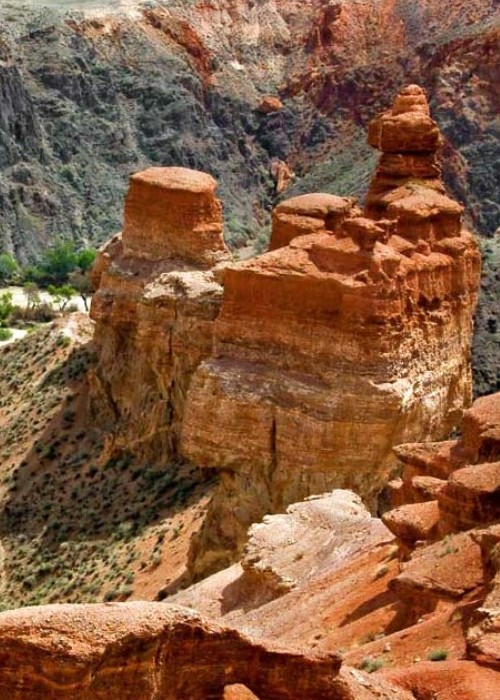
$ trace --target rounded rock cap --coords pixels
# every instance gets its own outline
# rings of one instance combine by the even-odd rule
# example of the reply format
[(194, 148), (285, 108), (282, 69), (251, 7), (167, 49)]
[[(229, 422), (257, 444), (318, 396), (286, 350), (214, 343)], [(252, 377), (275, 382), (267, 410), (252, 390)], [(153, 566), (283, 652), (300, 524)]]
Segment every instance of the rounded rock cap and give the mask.
[(274, 211), (278, 214), (294, 214), (312, 217), (313, 218), (321, 218), (332, 212), (340, 212), (349, 211), (352, 207), (354, 202), (353, 198), (339, 196), (326, 193), (311, 193), (294, 197), (286, 200), (279, 204)]
[(131, 181), (135, 183), (143, 183), (151, 186), (155, 186), (166, 190), (187, 192), (195, 194), (213, 194), (217, 186), (216, 180), (210, 175), (203, 172), (181, 167), (152, 167), (131, 176)]

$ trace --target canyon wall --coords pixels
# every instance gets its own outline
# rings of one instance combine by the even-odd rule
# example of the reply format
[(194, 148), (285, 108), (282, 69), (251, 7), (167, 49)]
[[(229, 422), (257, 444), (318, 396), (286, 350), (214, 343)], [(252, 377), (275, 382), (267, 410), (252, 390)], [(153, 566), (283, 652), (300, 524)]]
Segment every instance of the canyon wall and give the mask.
[(220, 207), (214, 197), (215, 183), (209, 175), (181, 169), (150, 169), (133, 177), (126, 200), (124, 232), (102, 251), (93, 272), (98, 289), (92, 304), (99, 364), (91, 376), (93, 411), (107, 432), (109, 450), (130, 449), (145, 458), (163, 464), (181, 457), (219, 476), (220, 482), (201, 533), (192, 543), (191, 572), (195, 577), (229, 562), (245, 543), (247, 527), (267, 513), (283, 511), (288, 504), (333, 488), (353, 488), (375, 509), (377, 497), (397, 466), (392, 447), (404, 442), (445, 438), (471, 400), (470, 345), (479, 274), (479, 252), (474, 238), (461, 224), (463, 208), (445, 195), (436, 154), (442, 140), (422, 89), (410, 85), (396, 99), (392, 109), (371, 124), (368, 140), (383, 153), (372, 181), (364, 213), (353, 199), (313, 193), (277, 207), (270, 253), (232, 265), (223, 241)]

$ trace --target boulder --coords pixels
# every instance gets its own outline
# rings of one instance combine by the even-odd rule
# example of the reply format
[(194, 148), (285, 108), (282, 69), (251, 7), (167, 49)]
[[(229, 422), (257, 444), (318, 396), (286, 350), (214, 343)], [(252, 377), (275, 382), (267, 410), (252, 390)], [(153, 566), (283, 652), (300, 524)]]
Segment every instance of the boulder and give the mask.
[(264, 95), (261, 99), (257, 109), (260, 113), (265, 114), (269, 114), (281, 111), (284, 106), (280, 98), (274, 95)]
[(495, 522), (500, 520), (500, 462), (494, 462), (467, 466), (454, 472), (448, 481), (438, 494), (439, 509), (442, 531), (446, 533), (469, 529)]
[(439, 524), (439, 518), (440, 514), (437, 501), (429, 501), (424, 503), (410, 504), (401, 506), (384, 514), (381, 518), (388, 529), (399, 538), (406, 541), (413, 542), (421, 540), (429, 540), (436, 536)]
[(468, 533), (460, 533), (445, 538), (437, 543), (414, 551), (409, 561), (403, 565), (401, 573), (388, 585), (400, 598), (414, 610), (416, 615), (434, 610), (440, 600), (455, 601), (482, 588), (484, 581), (483, 567), (480, 547)]

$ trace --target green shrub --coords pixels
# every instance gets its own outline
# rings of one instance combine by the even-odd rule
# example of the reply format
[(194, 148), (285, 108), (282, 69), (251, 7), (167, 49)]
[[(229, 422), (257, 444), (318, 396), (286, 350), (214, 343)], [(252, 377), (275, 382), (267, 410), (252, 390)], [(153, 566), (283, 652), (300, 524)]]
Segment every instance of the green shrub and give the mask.
[(433, 661), (442, 661), (447, 659), (449, 651), (442, 649), (437, 649), (435, 650), (431, 650), (427, 656), (428, 660)]
[(11, 292), (5, 292), (0, 295), (0, 325), (4, 324), (10, 316), (14, 308), (12, 300), (13, 298)]
[(19, 267), (16, 261), (13, 256), (7, 253), (5, 253), (0, 255), (0, 282), (7, 282), (13, 280), (19, 271)]
[(369, 673), (372, 673), (380, 669), (384, 664), (383, 660), (375, 658), (368, 656), (363, 659), (360, 665), (361, 669)]
[(0, 327), (0, 342), (9, 340), (12, 336), (12, 331), (8, 330), (10, 329)]

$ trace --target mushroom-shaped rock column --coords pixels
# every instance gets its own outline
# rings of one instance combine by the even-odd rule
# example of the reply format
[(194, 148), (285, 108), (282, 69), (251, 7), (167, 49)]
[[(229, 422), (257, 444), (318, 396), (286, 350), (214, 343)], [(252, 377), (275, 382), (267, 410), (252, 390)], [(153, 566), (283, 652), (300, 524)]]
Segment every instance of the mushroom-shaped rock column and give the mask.
[(222, 237), (222, 205), (215, 196), (217, 182), (208, 174), (180, 167), (162, 168), (153, 167), (131, 176), (129, 189), (125, 203), (125, 220), (123, 234), (123, 247), (126, 255), (154, 262), (169, 259), (180, 259), (200, 267), (209, 267), (227, 258), (228, 252)]

